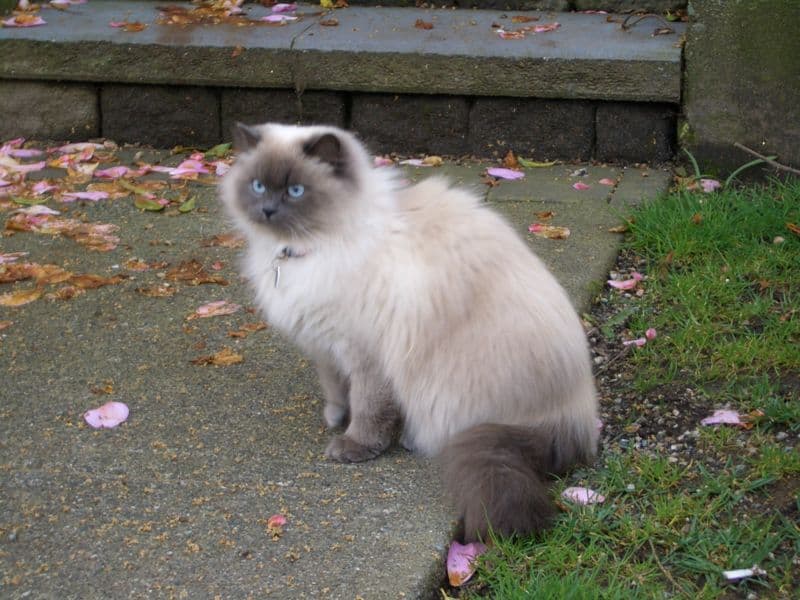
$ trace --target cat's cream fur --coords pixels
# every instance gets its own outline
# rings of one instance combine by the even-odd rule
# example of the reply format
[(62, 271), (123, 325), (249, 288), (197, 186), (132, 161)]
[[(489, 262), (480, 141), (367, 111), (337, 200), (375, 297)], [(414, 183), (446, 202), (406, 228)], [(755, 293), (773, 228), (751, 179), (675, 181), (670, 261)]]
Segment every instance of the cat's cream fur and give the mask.
[[(463, 506), (467, 540), (486, 533), (486, 519), (504, 534), (539, 528), (553, 510), (542, 493), (514, 483), (513, 465), (519, 462), (520, 478), (536, 479), (534, 489), (542, 489), (541, 473), (562, 472), (574, 463), (592, 459), (598, 438), (596, 393), (584, 331), (565, 291), (509, 225), (474, 195), (436, 176), (412, 186), (402, 186), (392, 168), (373, 168), (366, 152), (351, 134), (331, 127), (296, 127), (271, 124), (237, 129), (238, 160), (221, 184), (221, 199), (249, 243), (243, 269), (269, 322), (298, 345), (316, 363), (326, 398), (325, 417), (331, 427), (350, 421), (345, 431), (332, 440), (326, 454), (335, 460), (354, 461), (369, 459), (386, 449), (400, 420), (404, 446), (432, 456), (446, 449), (448, 480), (457, 494), (478, 493), (477, 506)], [(282, 214), (265, 218), (250, 186), (253, 179), (262, 178), (269, 189), (301, 182), (308, 196), (297, 201), (277, 192), (271, 197)], [(537, 496), (532, 507), (524, 497), (495, 512), (487, 504), (498, 503), (497, 497), (515, 493)], [(483, 473), (472, 472), (472, 453), (488, 461)], [(518, 523), (508, 514), (526, 510), (542, 513)], [(471, 444), (482, 439), (483, 450)]]

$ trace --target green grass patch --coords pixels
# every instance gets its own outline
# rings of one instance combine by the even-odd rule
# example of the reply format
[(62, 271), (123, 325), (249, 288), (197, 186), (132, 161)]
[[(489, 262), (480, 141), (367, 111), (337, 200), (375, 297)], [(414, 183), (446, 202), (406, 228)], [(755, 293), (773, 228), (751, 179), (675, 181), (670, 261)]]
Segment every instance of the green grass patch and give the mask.
[[(800, 237), (787, 229), (787, 223), (800, 223), (800, 184), (777, 183), (712, 194), (677, 192), (642, 207), (634, 217), (627, 251), (645, 260), (644, 294), (640, 298), (609, 291), (606, 299), (615, 306), (615, 314), (596, 325), (606, 340), (639, 335), (654, 326), (659, 336), (642, 347), (629, 350), (614, 369), (626, 376), (615, 380), (635, 397), (617, 423), (596, 467), (576, 473), (560, 486), (584, 484), (607, 496), (606, 503), (585, 507), (568, 505), (552, 530), (531, 539), (496, 539), (481, 560), (475, 581), (459, 592), (461, 597), (606, 599), (653, 598), (779, 598), (795, 597), (800, 587), (800, 525), (800, 454), (796, 445), (800, 426)], [(696, 429), (687, 443), (693, 450), (680, 460), (652, 444), (632, 448), (618, 440), (632, 437), (640, 398), (655, 398), (654, 403), (672, 415), (674, 396), (659, 394), (659, 389), (695, 389), (680, 408), (681, 428)], [(699, 426), (699, 418), (726, 404), (743, 413), (760, 410), (751, 429)], [(768, 571), (766, 576), (727, 583), (721, 571), (756, 565)], [(647, 440), (658, 440), (654, 427)]]

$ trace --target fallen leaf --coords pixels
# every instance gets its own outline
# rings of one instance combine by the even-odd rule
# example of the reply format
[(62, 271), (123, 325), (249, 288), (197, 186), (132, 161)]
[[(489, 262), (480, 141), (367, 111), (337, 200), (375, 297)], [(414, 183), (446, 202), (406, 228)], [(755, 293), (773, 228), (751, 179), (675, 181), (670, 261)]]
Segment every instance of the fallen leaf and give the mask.
[(522, 15), (516, 15), (511, 18), (511, 23), (523, 23), (539, 21), (540, 17), (536, 16)]
[(168, 203), (153, 199), (143, 196), (135, 196), (134, 205), (137, 209), (145, 211), (157, 212), (163, 210)]
[(191, 363), (197, 365), (206, 365), (227, 366), (243, 362), (244, 359), (242, 355), (236, 353), (227, 346), (220, 351), (214, 354), (197, 358), (192, 360)]
[(176, 288), (167, 284), (160, 284), (136, 289), (137, 292), (148, 297), (171, 297), (177, 292)]
[(231, 315), (241, 309), (241, 305), (231, 303), (226, 300), (221, 300), (219, 301), (211, 302), (203, 305), (197, 308), (194, 313), (190, 314), (187, 318), (187, 320), (191, 320), (199, 318), (207, 318), (217, 316)]
[(703, 217), (701, 213), (694, 213), (691, 218), (691, 221), (696, 225), (701, 225), (703, 221)]
[(535, 223), (528, 226), (528, 231), (539, 237), (543, 237), (548, 239), (559, 240), (567, 239), (572, 232), (567, 227), (550, 225), (538, 223)]
[(538, 212), (534, 213), (536, 217), (540, 220), (549, 220), (553, 217), (555, 216), (555, 212), (551, 211), (540, 211), (542, 212)]
[(27, 290), (19, 290), (0, 295), (0, 306), (16, 307), (24, 305), (34, 301), (41, 297), (42, 293), (42, 289), (39, 287), (38, 287)]
[(126, 21), (113, 21), (108, 24), (112, 27), (120, 29), (126, 32), (140, 32), (144, 30), (147, 26), (147, 24), (140, 22), (136, 21), (132, 22)]
[(77, 200), (99, 201), (100, 200), (109, 198), (109, 192), (97, 191), (94, 192), (88, 191), (83, 192), (65, 192), (60, 195), (60, 200), (63, 202), (71, 202)]
[(800, 236), (800, 226), (797, 225), (793, 223), (787, 222), (786, 224), (786, 228), (791, 232), (796, 235)]
[(520, 169), (520, 164), (512, 150), (509, 150), (505, 156), (502, 163), (504, 168), (513, 169)]
[(520, 171), (504, 168), (493, 167), (486, 170), (487, 174), (493, 177), (501, 179), (514, 180), (524, 178), (525, 174)]
[(237, 330), (229, 332), (227, 336), (234, 338), (245, 338), (251, 333), (262, 330), (267, 328), (267, 324), (263, 321), (259, 321), (259, 322), (244, 324)]
[(626, 233), (629, 229), (629, 225), (630, 224), (627, 223), (620, 225), (609, 228), (608, 229), (607, 231), (613, 233)]
[(83, 416), (85, 421), (93, 428), (112, 428), (117, 426), (126, 420), (129, 415), (129, 409), (127, 405), (121, 402), (109, 402), (97, 408), (85, 412)]
[(150, 263), (138, 258), (133, 258), (129, 259), (122, 264), (123, 268), (128, 270), (140, 272), (149, 270), (162, 268), (166, 267), (168, 263), (164, 261), (158, 261)]
[(558, 163), (555, 161), (548, 161), (542, 162), (534, 161), (519, 157), (518, 159), (517, 159), (521, 166), (527, 168), (545, 168), (553, 166)]
[(507, 31), (503, 29), (497, 29), (496, 31), (498, 35), (501, 39), (512, 40), (520, 40), (525, 38), (525, 32), (520, 30), (516, 31)]
[(427, 30), (431, 30), (434, 26), (432, 22), (427, 22), (421, 19), (417, 19), (415, 22), (414, 27), (418, 29)]
[(338, 19), (334, 18), (330, 18), (328, 19), (324, 19), (319, 22), (320, 26), (331, 27), (337, 26), (340, 24), (339, 23)]
[(563, 498), (574, 503), (586, 505), (590, 504), (601, 503), (605, 502), (605, 497), (597, 492), (585, 487), (568, 487), (561, 494)]
[(477, 558), (487, 550), (486, 546), (479, 542), (475, 542), (463, 545), (456, 541), (453, 541), (448, 551), (447, 560), (446, 562), (449, 584), (454, 587), (459, 587), (468, 581), (473, 575), (475, 571), (475, 565)]
[(438, 167), (443, 164), (443, 160), (441, 156), (431, 155), (432, 156), (427, 156), (422, 160), (422, 164), (426, 166), (434, 167)]
[(106, 277), (90, 274), (81, 274), (79, 275), (75, 275), (69, 278), (69, 283), (70, 283), (81, 289), (94, 289), (108, 285), (115, 285), (125, 280), (127, 276), (117, 275), (110, 277)]
[(13, 321), (7, 320), (0, 320), (0, 331), (1, 331), (13, 325)]
[(218, 234), (201, 242), (201, 246), (206, 247), (242, 248), (245, 244), (245, 238), (236, 232), (227, 232), (229, 233)]
[(172, 281), (180, 281), (192, 285), (197, 285), (211, 283), (222, 285), (228, 285), (228, 281), (221, 277), (210, 275), (205, 271), (201, 263), (195, 259), (182, 262), (177, 266), (166, 272), (166, 279)]
[(0, 265), (9, 263), (17, 261), (20, 258), (28, 255), (30, 253), (23, 251), (19, 251), (21, 252), (0, 253)]
[(1, 21), (4, 27), (31, 27), (44, 25), (47, 23), (44, 19), (37, 15), (22, 13)]

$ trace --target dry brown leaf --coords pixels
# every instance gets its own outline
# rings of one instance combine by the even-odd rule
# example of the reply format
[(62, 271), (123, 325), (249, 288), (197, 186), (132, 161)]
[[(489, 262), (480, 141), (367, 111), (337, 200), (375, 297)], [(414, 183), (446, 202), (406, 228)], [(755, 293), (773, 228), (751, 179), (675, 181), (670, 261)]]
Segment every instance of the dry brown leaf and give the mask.
[(541, 211), (543, 212), (539, 212), (535, 213), (535, 216), (540, 220), (549, 220), (554, 217), (556, 213), (553, 211)]
[(201, 242), (201, 246), (206, 247), (216, 247), (239, 248), (244, 247), (245, 243), (245, 239), (240, 234), (233, 232), (230, 232), (216, 235)]
[(511, 149), (510, 149), (504, 158), (502, 163), (504, 167), (511, 169), (520, 169), (520, 164), (518, 160)]
[(334, 18), (328, 18), (330, 19), (325, 19), (320, 21), (319, 23), (321, 26), (330, 27), (338, 26), (340, 24), (339, 23), (338, 19)]
[(787, 229), (791, 232), (795, 234), (800, 236), (800, 226), (797, 225), (793, 223), (787, 222), (786, 225)]
[(235, 352), (228, 347), (224, 347), (222, 350), (214, 354), (197, 358), (192, 360), (191, 363), (197, 365), (207, 365), (226, 366), (243, 362), (243, 356)]
[(81, 274), (79, 275), (75, 275), (69, 278), (70, 283), (80, 289), (94, 289), (108, 285), (115, 285), (123, 281), (127, 277), (120, 275), (116, 275), (111, 277), (107, 277), (91, 274)]
[(567, 227), (547, 225), (536, 223), (529, 226), (529, 231), (535, 235), (549, 239), (558, 240), (567, 239), (571, 232)]
[(50, 293), (45, 296), (48, 300), (68, 300), (85, 293), (85, 290), (72, 285), (68, 285), (60, 288), (54, 292)]
[(140, 272), (155, 269), (165, 268), (168, 264), (166, 261), (159, 261), (148, 263), (140, 258), (130, 258), (122, 265), (125, 269)]
[(0, 331), (1, 331), (9, 327), (13, 324), (13, 321), (7, 320), (0, 320)]
[(231, 54), (231, 58), (236, 58), (241, 55), (244, 50), (244, 48), (240, 45), (236, 45), (238, 46), (235, 46)]
[(520, 15), (512, 16), (511, 23), (523, 23), (539, 21), (540, 17), (536, 16)]
[(195, 259), (182, 262), (177, 266), (166, 272), (166, 279), (172, 281), (180, 281), (190, 285), (197, 285), (211, 283), (222, 285), (228, 285), (228, 281), (221, 277), (208, 274), (205, 270), (200, 262)]
[(433, 155), (427, 156), (422, 160), (422, 164), (433, 167), (438, 167), (443, 164), (443, 160), (441, 156)]
[(432, 22), (427, 22), (421, 19), (417, 19), (415, 22), (414, 27), (418, 29), (427, 30), (431, 30), (434, 26)]
[(692, 217), (691, 216), (691, 221), (696, 225), (701, 225), (703, 221), (703, 217), (701, 213), (694, 213)]
[(242, 338), (247, 337), (250, 333), (262, 330), (267, 328), (267, 324), (263, 321), (259, 321), (259, 322), (244, 324), (237, 330), (228, 332), (228, 336), (234, 338)]
[(613, 233), (626, 233), (629, 229), (629, 225), (630, 224), (627, 223), (609, 228), (608, 229), (607, 231)]
[(167, 284), (160, 284), (142, 288), (137, 288), (136, 291), (141, 294), (150, 297), (171, 297), (176, 293), (177, 289)]
[(34, 301), (41, 297), (43, 288), (37, 287), (26, 290), (19, 290), (0, 295), (0, 306), (16, 307), (24, 305)]

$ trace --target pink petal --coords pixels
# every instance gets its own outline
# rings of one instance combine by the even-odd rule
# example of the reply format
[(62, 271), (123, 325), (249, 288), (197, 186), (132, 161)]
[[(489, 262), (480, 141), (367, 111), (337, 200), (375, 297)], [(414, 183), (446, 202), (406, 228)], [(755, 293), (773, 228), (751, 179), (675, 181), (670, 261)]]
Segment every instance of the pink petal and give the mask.
[(109, 198), (110, 194), (108, 192), (100, 191), (86, 191), (84, 192), (66, 192), (61, 195), (61, 201), (66, 202), (71, 202), (77, 200), (82, 200), (97, 201)]
[(603, 185), (611, 186), (615, 186), (617, 182), (613, 179), (608, 178), (604, 178), (600, 180), (599, 179), (599, 183)]
[(408, 165), (418, 167), (426, 167), (431, 166), (424, 163), (422, 159), (407, 159), (399, 162), (399, 164), (404, 165)]
[(392, 166), (395, 163), (389, 158), (379, 156), (375, 156), (373, 160), (373, 166), (378, 167)]
[(15, 262), (17, 260), (21, 257), (28, 255), (28, 252), (14, 252), (10, 253), (0, 253), (0, 264)]
[(11, 149), (6, 153), (12, 156), (18, 158), (27, 158), (36, 157), (45, 153), (41, 150), (35, 149)]
[(57, 189), (58, 186), (43, 180), (38, 182), (32, 186), (32, 190), (35, 195), (41, 195), (54, 189)]
[(463, 545), (453, 540), (449, 549), (446, 563), (449, 582), (454, 587), (460, 586), (467, 582), (472, 576), (475, 570), (475, 562), (478, 556), (486, 552), (487, 548), (484, 544), (477, 542)]
[(567, 487), (562, 493), (563, 498), (569, 501), (584, 505), (588, 504), (601, 503), (605, 501), (605, 497), (597, 492), (585, 487)]
[(572, 186), (575, 190), (582, 191), (590, 189), (591, 186), (586, 184), (582, 182), (577, 182), (572, 185)]
[(625, 346), (634, 345), (634, 343), (637, 347), (641, 347), (645, 345), (647, 341), (647, 339), (643, 337), (637, 339), (624, 341), (621, 343)]
[(517, 40), (522, 39), (525, 37), (524, 31), (508, 31), (501, 29), (497, 29), (496, 31), (499, 37), (503, 39)]
[(742, 423), (738, 411), (726, 409), (722, 409), (720, 410), (716, 410), (712, 415), (701, 420), (701, 425), (705, 426), (722, 424), (741, 425)]
[(280, 23), (292, 21), (299, 19), (295, 16), (279, 14), (271, 14), (273, 15), (264, 16), (259, 20), (272, 23)]
[(504, 168), (493, 167), (486, 170), (490, 176), (497, 178), (510, 180), (514, 180), (524, 178), (525, 174), (520, 171)]
[(9, 148), (20, 148), (23, 143), (24, 143), (26, 138), (22, 137), (18, 137), (7, 141), (2, 144), (2, 152)]
[(280, 514), (275, 514), (268, 518), (267, 525), (270, 528), (281, 527), (287, 524), (287, 520), (285, 516)]
[(628, 290), (635, 289), (637, 285), (639, 280), (635, 278), (620, 281), (614, 280), (607, 280), (608, 285), (616, 289), (623, 290)]
[(701, 179), (700, 184), (702, 188), (705, 193), (710, 193), (722, 187), (722, 184), (718, 181), (714, 179)]
[(37, 204), (22, 208), (17, 210), (16, 213), (23, 213), (32, 217), (42, 215), (59, 215), (60, 212), (42, 204)]
[(604, 425), (602, 420), (598, 418), (596, 418), (596, 427), (598, 431), (601, 431), (603, 429)]
[[(185, 175), (204, 174), (209, 174), (210, 172), (202, 161), (190, 158), (182, 162), (175, 168), (168, 171), (170, 174), (171, 178), (179, 178)], [(154, 170), (158, 170), (155, 167)]]
[(46, 167), (46, 161), (41, 161), (39, 162), (26, 164), (6, 165), (3, 166), (12, 172), (16, 172), (25, 173), (42, 170)]
[(297, 10), (297, 5), (294, 3), (279, 3), (272, 6), (272, 12), (275, 13), (293, 12)]
[(104, 178), (115, 179), (123, 177), (131, 171), (128, 167), (119, 165), (121, 166), (117, 166), (105, 169), (95, 170), (94, 172), (94, 176), (100, 178)]
[(648, 328), (645, 333), (645, 337), (649, 340), (654, 340), (657, 336), (657, 332), (655, 328)]
[(208, 303), (197, 308), (193, 314), (188, 317), (189, 319), (200, 318), (206, 318), (216, 316), (230, 315), (241, 309), (241, 305), (230, 303), (225, 300), (216, 301)]
[(80, 143), (74, 143), (68, 144), (55, 148), (56, 151), (66, 154), (69, 154), (90, 151), (93, 153), (94, 150), (103, 148), (102, 144), (98, 144), (87, 142)]
[(46, 21), (39, 16), (33, 17), (29, 17), (26, 15), (19, 15), (2, 21), (3, 26), (8, 27), (31, 27), (45, 25)]
[(109, 402), (96, 409), (89, 410), (83, 415), (86, 422), (93, 428), (111, 428), (115, 427), (126, 420), (129, 414), (129, 409), (126, 404), (119, 402)]
[(553, 23), (538, 25), (533, 28), (534, 33), (540, 33), (553, 31), (560, 28), (560, 24), (556, 22)]

